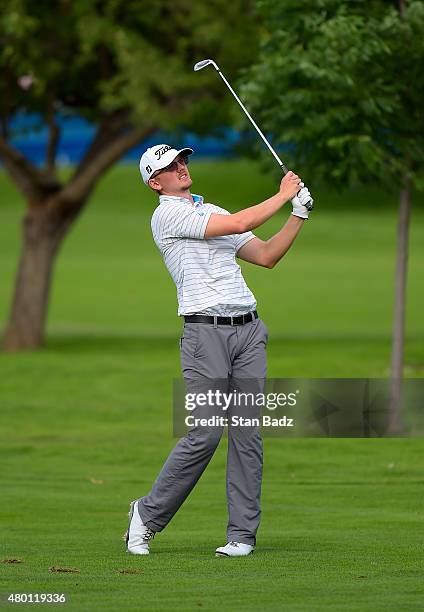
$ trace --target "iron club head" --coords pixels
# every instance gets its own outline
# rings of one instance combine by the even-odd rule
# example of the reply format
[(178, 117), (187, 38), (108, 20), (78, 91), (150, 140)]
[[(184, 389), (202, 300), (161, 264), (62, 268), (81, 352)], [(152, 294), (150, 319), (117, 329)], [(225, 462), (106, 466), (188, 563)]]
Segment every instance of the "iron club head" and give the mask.
[(206, 59), (198, 62), (194, 65), (194, 71), (198, 71), (204, 68), (209, 65), (212, 65), (218, 72), (219, 68), (215, 62), (211, 59)]

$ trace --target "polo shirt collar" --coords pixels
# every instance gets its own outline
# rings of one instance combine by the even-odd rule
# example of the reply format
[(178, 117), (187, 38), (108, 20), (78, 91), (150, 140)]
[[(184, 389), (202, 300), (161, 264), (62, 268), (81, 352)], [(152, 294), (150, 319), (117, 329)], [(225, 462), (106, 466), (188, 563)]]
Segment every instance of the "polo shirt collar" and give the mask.
[[(160, 194), (159, 199), (160, 204), (167, 203), (165, 202), (170, 201), (185, 202), (191, 204), (191, 201), (187, 198), (178, 196), (166, 195), (161, 195)], [(203, 204), (204, 200), (203, 196), (196, 194), (192, 194), (195, 206)]]

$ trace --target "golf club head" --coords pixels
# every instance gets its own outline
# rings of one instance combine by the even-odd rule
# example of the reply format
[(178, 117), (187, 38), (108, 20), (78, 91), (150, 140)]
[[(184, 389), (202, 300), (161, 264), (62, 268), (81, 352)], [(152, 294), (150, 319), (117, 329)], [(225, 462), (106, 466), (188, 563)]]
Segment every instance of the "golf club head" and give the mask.
[(194, 65), (194, 71), (198, 71), (204, 68), (209, 65), (211, 65), (218, 71), (219, 69), (216, 63), (211, 59), (206, 59), (198, 62)]

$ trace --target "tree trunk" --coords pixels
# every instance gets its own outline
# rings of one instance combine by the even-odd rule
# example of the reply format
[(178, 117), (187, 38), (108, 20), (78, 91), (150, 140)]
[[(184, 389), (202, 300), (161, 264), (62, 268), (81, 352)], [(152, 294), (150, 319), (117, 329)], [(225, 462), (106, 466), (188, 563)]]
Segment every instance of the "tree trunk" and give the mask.
[(48, 300), (55, 257), (63, 239), (76, 216), (82, 206), (74, 207), (71, 213), (48, 212), (46, 206), (37, 206), (28, 209), (22, 223), (22, 250), (15, 285), (15, 290), (9, 319), (3, 336), (3, 348), (7, 351), (36, 348), (42, 345), (48, 306)]
[(402, 433), (403, 429), (402, 414), (402, 387), (404, 348), (407, 273), (409, 229), (411, 203), (411, 186), (408, 178), (404, 176), (404, 185), (400, 193), (397, 247), (397, 256), (395, 286), (395, 299), (392, 346), (391, 378), (389, 412), (389, 433)]
[[(108, 169), (121, 158), (123, 154), (152, 134), (156, 130), (153, 126), (130, 129), (125, 120), (124, 124), (113, 125), (112, 131), (106, 121), (90, 147), (87, 154), (80, 163), (76, 172), (67, 184), (63, 185), (48, 173), (42, 172), (34, 166), (16, 149), (0, 136), (0, 154), (11, 177), (30, 204), (28, 211), (23, 220), (23, 246), (15, 286), (15, 290), (10, 317), (3, 338), (3, 349), (10, 351), (39, 347), (42, 343), (47, 314), (49, 293), (55, 256), (64, 237), (87, 201), (95, 185)], [(50, 161), (52, 166), (52, 151), (50, 151)]]

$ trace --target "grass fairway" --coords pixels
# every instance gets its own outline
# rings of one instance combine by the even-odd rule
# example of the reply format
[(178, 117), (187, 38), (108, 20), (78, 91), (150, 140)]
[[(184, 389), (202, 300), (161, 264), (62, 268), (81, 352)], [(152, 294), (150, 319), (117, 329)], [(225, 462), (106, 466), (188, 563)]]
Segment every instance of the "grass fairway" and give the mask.
[[(420, 439), (266, 439), (261, 525), (256, 553), (246, 559), (215, 559), (213, 550), (225, 542), (225, 443), (224, 439), (201, 481), (167, 529), (154, 540), (149, 558), (135, 558), (126, 554), (120, 537), (126, 528), (129, 501), (147, 492), (172, 445), (171, 418), (172, 379), (179, 374), (178, 336), (181, 323), (176, 318), (175, 290), (150, 235), (149, 218), (156, 202), (139, 182), (138, 169), (122, 166), (113, 170), (101, 184), (58, 257), (51, 299), (46, 344), (42, 351), (0, 356), (1, 516), (1, 559), (21, 558), (23, 563), (0, 563), (1, 592), (66, 593), (70, 603), (48, 609), (102, 610), (329, 610), (421, 610), (424, 595), (422, 552), (424, 442)], [(284, 261), (273, 271), (244, 266), (246, 277), (258, 300), (258, 308), (270, 331), (269, 374), (273, 377), (387, 377), (390, 352), (396, 217), (395, 200), (372, 190), (341, 195), (316, 189), (317, 211)], [(251, 163), (192, 164), (195, 190), (207, 194), (208, 199), (233, 209), (267, 198), (274, 189), (273, 181)], [(405, 375), (412, 377), (424, 376), (424, 324), (422, 314), (422, 272), (424, 265), (424, 201), (416, 199), (411, 230)], [(5, 176), (0, 174), (0, 321), (6, 320), (19, 248), (19, 220), (24, 207)], [(287, 211), (256, 233), (265, 237), (276, 231)], [(49, 572), (52, 567), (77, 568), (79, 573)]]

